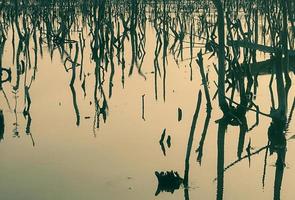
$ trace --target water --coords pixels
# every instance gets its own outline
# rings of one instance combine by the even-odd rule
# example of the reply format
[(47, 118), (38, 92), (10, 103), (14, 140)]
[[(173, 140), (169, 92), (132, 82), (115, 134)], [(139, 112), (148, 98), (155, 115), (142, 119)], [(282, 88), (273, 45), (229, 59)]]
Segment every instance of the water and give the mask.
[[(174, 40), (172, 28), (165, 37), (165, 31), (157, 32), (153, 20), (153, 7), (146, 7), (147, 20), (143, 17), (144, 11), (139, 9), (136, 33), (128, 32), (124, 44), (124, 55), (118, 60), (116, 56), (118, 52), (115, 46), (103, 50), (109, 56), (93, 58), (93, 48), (96, 40), (100, 45), (102, 34), (111, 36), (110, 29), (97, 30), (99, 37), (92, 37), (90, 28), (95, 26), (82, 25), (83, 14), (77, 14), (77, 19), (70, 30), (71, 40), (79, 41), (64, 46), (46, 42), (49, 34), (36, 32), (37, 42), (35, 46), (33, 32), (29, 38), (29, 43), (22, 52), (19, 41), (16, 25), (7, 24), (7, 37), (3, 51), (1, 66), (5, 68), (11, 67), (11, 82), (3, 82), (0, 100), (0, 105), (4, 118), (4, 134), (0, 144), (1, 159), (0, 168), (0, 187), (1, 199), (165, 199), (293, 199), (295, 195), (293, 187), (295, 161), (291, 155), (295, 149), (294, 142), (291, 138), (295, 130), (294, 121), (290, 113), (294, 99), (294, 75), (290, 73), (292, 83), (288, 98), (288, 108), (287, 117), (291, 119), (286, 135), (287, 140), (286, 165), (282, 173), (276, 174), (277, 153), (270, 155), (268, 132), (272, 119), (259, 114), (259, 124), (244, 135), (241, 131), (245, 124), (238, 126), (227, 125), (226, 131), (218, 121), (223, 115), (218, 106), (217, 98), (212, 101), (212, 111), (210, 116), (206, 111), (206, 100), (198, 66), (190, 52), (189, 43), (183, 43), (183, 62), (180, 53), (177, 57), (177, 47), (175, 55), (168, 50), (165, 58), (165, 45), (172, 46)], [(182, 178), (189, 169), (188, 185), (183, 184), (172, 193), (162, 192), (155, 197), (158, 183), (155, 171), (171, 171), (177, 171)], [(259, 75), (255, 103), (263, 113), (270, 113), (271, 103), (268, 85), (271, 75)], [(214, 83), (218, 79), (212, 63), (217, 64), (217, 55), (209, 59), (210, 54), (204, 54), (205, 73), (208, 72), (209, 90), (212, 99), (217, 89)], [(199, 90), (202, 94), (201, 105), (193, 133), (191, 151), (188, 144), (194, 114), (196, 109)], [(117, 31), (124, 37), (122, 21), (110, 18), (113, 23), (116, 38)], [(256, 113), (248, 110), (246, 117), (249, 129), (255, 123)], [(258, 62), (269, 58), (268, 54), (257, 52)], [(17, 72), (18, 48), (20, 67), (24, 61), (23, 73)], [(137, 54), (142, 54), (141, 48), (145, 50), (145, 56), (133, 55), (135, 47), (137, 43)], [(159, 142), (164, 128), (166, 132), (161, 149)], [(179, 20), (184, 23), (191, 23), (183, 19), (193, 20), (184, 14)], [(175, 15), (166, 13), (167, 21), (171, 22)], [(260, 152), (247, 159), (247, 146), (251, 153)], [(178, 120), (178, 108), (182, 109), (182, 120)], [(277, 105), (276, 85), (274, 80), (273, 89)], [(194, 58), (200, 49), (196, 46), (192, 54)], [(66, 67), (75, 69), (66, 70), (64, 64), (67, 57), (74, 62), (66, 61)], [(85, 41), (83, 52), (81, 43), (82, 33)], [(168, 134), (171, 138), (171, 145), (169, 149), (167, 142)], [(239, 102), (239, 93), (235, 92), (235, 101)], [(243, 159), (227, 169), (230, 164), (239, 159)], [(29, 25), (35, 21), (25, 18)], [(187, 33), (184, 40), (188, 42), (190, 38)], [(205, 41), (195, 37), (196, 43)], [(202, 148), (202, 156), (195, 150)], [(53, 24), (58, 27), (58, 16)], [(102, 66), (99, 71), (95, 71), (95, 66)], [(47, 27), (45, 22), (41, 21), (41, 27)], [(203, 128), (207, 121), (208, 127), (206, 132)], [(161, 11), (159, 19), (166, 16)], [(39, 38), (43, 38), (43, 43), (39, 45)], [(19, 76), (19, 88), (15, 88)], [(115, 24), (120, 23), (120, 32)], [(125, 59), (125, 69), (121, 59)], [(282, 174), (282, 184), (278, 183)], [(30, 11), (21, 11), (29, 15)], [(76, 49), (78, 53), (74, 63)], [(130, 69), (134, 61), (132, 74)], [(192, 153), (188, 158), (187, 151)], [(59, 16), (67, 16), (57, 12)], [(170, 40), (165, 44), (165, 38)], [(186, 157), (189, 164), (185, 163)], [(159, 64), (159, 70), (155, 67)]]

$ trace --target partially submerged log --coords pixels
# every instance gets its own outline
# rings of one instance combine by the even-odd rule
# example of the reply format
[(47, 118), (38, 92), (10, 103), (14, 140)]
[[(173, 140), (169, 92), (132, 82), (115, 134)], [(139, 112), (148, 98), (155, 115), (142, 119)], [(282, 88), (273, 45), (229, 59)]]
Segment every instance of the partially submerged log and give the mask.
[[(275, 54), (282, 52), (281, 48), (274, 47), (258, 44), (243, 40), (238, 40), (240, 41), (233, 40), (235, 41), (228, 41), (227, 45), (243, 48), (247, 48), (259, 51), (266, 53)], [(271, 74), (275, 69), (275, 59), (277, 58), (271, 58), (266, 60), (250, 64), (251, 74), (254, 75), (260, 75)], [(289, 67), (290, 71), (294, 71), (295, 73), (295, 50), (288, 50), (289, 60)], [(242, 64), (243, 67), (246, 64)]]
[[(253, 75), (264, 75), (271, 74), (275, 69), (275, 58), (271, 58), (269, 59), (255, 63), (250, 63), (250, 68), (252, 76)], [(289, 56), (289, 67), (290, 71), (291, 71), (295, 72), (295, 55), (293, 56)], [(244, 64), (242, 64), (242, 67), (246, 65)]]
[[(268, 53), (272, 53), (274, 54), (282, 51), (282, 49), (280, 48), (274, 47), (258, 44), (243, 40), (235, 40), (233, 41), (229, 41), (227, 42), (228, 46), (232, 46), (237, 47), (247, 48), (263, 52)], [(288, 50), (289, 57), (290, 56), (295, 56), (295, 50)]]

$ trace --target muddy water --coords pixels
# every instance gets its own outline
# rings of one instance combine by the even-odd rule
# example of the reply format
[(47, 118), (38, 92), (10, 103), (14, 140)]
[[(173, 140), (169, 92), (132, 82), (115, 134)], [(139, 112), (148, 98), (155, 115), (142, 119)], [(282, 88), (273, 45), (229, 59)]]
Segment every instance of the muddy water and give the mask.
[[(81, 124), (76, 125), (77, 120), (70, 85), (72, 70), (66, 71), (64, 67), (64, 60), (56, 50), (52, 56), (44, 44), (43, 56), (37, 55), (38, 66), (36, 78), (32, 83), (29, 91), (31, 100), (30, 115), (32, 119), (29, 133), (26, 133), (27, 121), (22, 112), (26, 106), (24, 84), (29, 85), (34, 69), (28, 70), (27, 76), (21, 76), (19, 88), (15, 94), (13, 90), (16, 70), (13, 63), (12, 30), (10, 30), (4, 49), (2, 65), (12, 67), (12, 82), (2, 84), (9, 103), (1, 92), (0, 107), (3, 111), (5, 127), (4, 138), (0, 144), (1, 161), (0, 166), (0, 189), (1, 199), (11, 200), (18, 199), (118, 199), (185, 199), (185, 191), (183, 186), (171, 193), (163, 192), (155, 196), (158, 183), (154, 171), (176, 170), (183, 178), (185, 169), (185, 159), (189, 135), (197, 102), (197, 94), (201, 90), (203, 94), (200, 113), (197, 120), (189, 166), (189, 182), (188, 195), (189, 199), (216, 199), (217, 191), (217, 138), (218, 126), (216, 122), (222, 115), (218, 107), (216, 99), (212, 101), (213, 108), (203, 147), (203, 155), (201, 163), (197, 162), (197, 150), (201, 139), (206, 117), (206, 103), (198, 66), (193, 60), (192, 79), (190, 81), (191, 71), (187, 61), (177, 63), (169, 53), (167, 59), (165, 87), (163, 77), (158, 77), (158, 88), (157, 100), (155, 96), (154, 63), (154, 53), (156, 45), (156, 34), (151, 25), (147, 23), (145, 55), (142, 70), (147, 79), (135, 72), (129, 77), (128, 72), (131, 61), (131, 47), (127, 43), (125, 49), (126, 63), (124, 88), (121, 82), (122, 70), (115, 61), (115, 71), (112, 97), (108, 97), (110, 72), (106, 72), (103, 87), (108, 105), (108, 112), (105, 124), (100, 117), (99, 129), (96, 127), (95, 110), (93, 94), (95, 82), (94, 71), (95, 63), (91, 60), (90, 35), (86, 36), (83, 65), (86, 76), (85, 86), (86, 97), (81, 86), (82, 82), (77, 77), (74, 85)], [(272, 199), (274, 195), (275, 175), (276, 154), (270, 155), (264, 149), (252, 156), (250, 162), (247, 157), (224, 171), (223, 199)], [(242, 156), (247, 155), (246, 148), (251, 139), (251, 152), (257, 151), (268, 144), (267, 131), (271, 121), (268, 117), (260, 116), (259, 125), (245, 134)], [(295, 161), (292, 157), (295, 147), (293, 139), (287, 142), (286, 166), (281, 187), (281, 198), (287, 200), (295, 198), (292, 182), (295, 178)], [(238, 159), (239, 127), (228, 126), (225, 134), (224, 161), (225, 167)], [(269, 74), (258, 77), (259, 85), (255, 102), (263, 112), (269, 113), (271, 105), (268, 85), (270, 78)], [(209, 70), (209, 90), (212, 98), (216, 90), (214, 82), (218, 78), (211, 64), (217, 63), (216, 57), (209, 59), (207, 54), (204, 58), (206, 70)], [(255, 112), (247, 112), (248, 126), (255, 124)], [(291, 120), (287, 134), (287, 139), (295, 133), (294, 120)], [(158, 141), (166, 128), (166, 136), (164, 142), (165, 156)], [(292, 105), (295, 93), (293, 84), (288, 97), (289, 107)], [(183, 115), (182, 120), (178, 122), (177, 109), (181, 108)], [(171, 135), (171, 148), (166, 143), (167, 135)], [(144, 120), (142, 116), (142, 98), (144, 94)], [(184, 51), (184, 58), (189, 57), (189, 51)], [(260, 60), (264, 58), (264, 54), (258, 54)], [(78, 38), (78, 34), (73, 34), (73, 38)], [(165, 101), (163, 95), (163, 88), (165, 88)], [(276, 97), (275, 83), (273, 89)], [(76, 66), (77, 75), (80, 69)], [(195, 48), (194, 54), (200, 50)], [(294, 75), (291, 76), (294, 84)]]

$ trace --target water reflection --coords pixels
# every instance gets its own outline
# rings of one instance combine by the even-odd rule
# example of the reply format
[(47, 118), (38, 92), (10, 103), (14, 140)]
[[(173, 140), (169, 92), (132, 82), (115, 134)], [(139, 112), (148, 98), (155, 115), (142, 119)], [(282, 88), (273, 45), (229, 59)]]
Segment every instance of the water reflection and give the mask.
[(189, 185), (189, 172), (190, 164), (189, 166), (191, 152), (193, 141), (196, 125), (198, 118), (200, 110), (202, 99), (202, 94), (199, 90), (197, 102), (196, 109), (193, 116), (190, 132), (188, 140), (186, 155), (185, 160), (184, 180), (184, 196), (186, 200), (189, 200), (189, 191), (188, 193)]
[[(217, 140), (216, 149), (216, 199), (224, 199), (226, 187), (225, 176), (235, 166), (248, 159), (249, 167), (253, 167), (253, 156), (265, 151), (262, 182), (264, 188), (269, 155), (277, 154), (274, 179), (273, 198), (280, 200), (286, 163), (286, 152), (288, 141), (285, 136), (292, 123), (295, 101), (290, 106), (288, 99), (292, 97), (292, 71), (295, 72), (294, 35), (294, 2), (272, 1), (266, 3), (249, 0), (241, 2), (216, 0), (210, 1), (190, 1), (178, 2), (166, 0), (149, 2), (133, 0), (127, 3), (122, 1), (95, 1), (87, 2), (36, 1), (34, 4), (29, 1), (1, 3), (0, 38), (0, 84), (2, 108), (0, 110), (0, 141), (8, 137), (7, 124), (13, 126), (12, 137), (19, 138), (23, 132), (30, 138), (34, 147), (36, 142), (33, 136), (36, 118), (31, 109), (35, 105), (33, 88), (36, 84), (42, 61), (48, 55), (53, 63), (57, 60), (63, 64), (68, 82), (68, 90), (71, 95), (72, 112), (76, 126), (82, 127), (84, 120), (92, 117), (84, 117), (84, 102), (89, 102), (93, 114), (92, 130), (94, 135), (111, 114), (112, 99), (117, 93), (118, 76), (122, 88), (126, 87), (127, 82), (133, 78), (145, 81), (153, 79), (152, 89), (155, 100), (152, 104), (169, 103), (168, 96), (175, 86), (171, 86), (173, 74), (169, 74), (174, 63), (182, 70), (187, 70), (189, 79), (192, 83), (195, 79), (201, 82), (203, 92), (199, 92), (196, 109), (193, 115), (186, 150), (183, 179), (175, 171), (169, 172), (156, 172), (158, 183), (157, 195), (164, 191), (172, 193), (183, 185), (184, 199), (189, 199), (190, 186), (191, 152), (196, 136), (200, 137), (196, 150), (197, 162), (203, 165), (204, 159), (209, 153), (207, 146), (212, 139), (208, 138), (210, 127), (215, 127)], [(144, 123), (150, 123), (150, 104), (147, 93), (141, 91), (141, 118)], [(248, 135), (257, 129), (264, 130), (267, 145), (258, 149), (253, 147), (254, 140)], [(269, 76), (269, 97), (265, 98), (271, 106), (271, 110), (264, 105), (257, 104), (260, 88), (265, 89), (265, 76)], [(169, 157), (167, 151), (171, 146), (172, 135), (166, 135), (166, 127), (161, 134), (159, 144), (165, 159)], [(231, 141), (235, 146), (234, 150), (229, 150), (226, 142), (227, 130), (238, 128), (237, 141)], [(184, 106), (178, 108), (175, 123), (182, 124), (188, 120), (182, 113), (188, 113)], [(201, 105), (202, 93), (206, 100), (206, 113), (204, 121), (199, 122), (198, 117), (202, 118)], [(227, 164), (226, 155), (230, 151), (235, 151), (234, 161)], [(267, 133), (261, 126), (266, 120), (271, 120)], [(181, 75), (176, 75), (175, 81), (181, 83)], [(13, 122), (6, 119), (9, 114), (13, 114)], [(176, 138), (173, 134), (173, 144), (177, 144)], [(66, 119), (63, 123), (72, 123)], [(216, 88), (215, 96), (211, 96)]]
[(161, 139), (160, 137), (159, 143), (161, 147), (161, 149), (163, 153), (164, 156), (166, 156), (166, 151), (164, 141), (166, 134), (166, 127), (163, 131), (162, 135), (161, 133)]
[(209, 110), (208, 112), (207, 110), (206, 118), (204, 124), (203, 130), (201, 136), (201, 137), (197, 150), (196, 149), (197, 155), (197, 161), (201, 166), (203, 154), (203, 150), (206, 137), (209, 125), (211, 117), (211, 110)]

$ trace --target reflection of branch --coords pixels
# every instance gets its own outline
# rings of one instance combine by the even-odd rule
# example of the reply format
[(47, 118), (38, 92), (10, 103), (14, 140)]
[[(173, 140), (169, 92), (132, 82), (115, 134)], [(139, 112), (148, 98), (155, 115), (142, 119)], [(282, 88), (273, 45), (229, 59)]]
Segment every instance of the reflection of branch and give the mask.
[[(267, 117), (271, 117), (269, 118), (273, 117), (269, 114), (264, 113), (258, 110), (250, 108), (247, 107), (247, 110), (255, 112)], [(242, 106), (244, 106), (234, 101), (227, 97), (225, 97), (227, 100), (235, 104), (235, 105)]]
[(79, 79), (82, 80), (83, 65), (84, 57), (85, 40), (83, 33), (83, 29), (80, 34), (79, 32), (79, 42), (81, 50), (81, 62), (80, 60), (81, 65), (80, 70)]
[(196, 125), (199, 114), (202, 99), (202, 95), (201, 91), (199, 91), (198, 96), (196, 109), (193, 116), (190, 132), (188, 140), (186, 155), (185, 162), (184, 182), (185, 189), (186, 188), (188, 188), (189, 169), (189, 163), (191, 151)]
[[(6, 40), (2, 41), (2, 35), (0, 32), (0, 90), (2, 90), (2, 84), (4, 81), (2, 80), (3, 72), (2, 61), (4, 49), (5, 41)], [(0, 23), (0, 27), (1, 29), (1, 25)]]
[(166, 134), (166, 127), (163, 131), (163, 132), (159, 141), (160, 147), (161, 145), (161, 149), (162, 151), (164, 156), (166, 156), (166, 152), (165, 147), (163, 142)]
[(145, 95), (142, 95), (142, 118), (145, 122), (145, 114), (144, 110), (145, 106), (144, 99)]
[(15, 119), (14, 126), (15, 126), (13, 130), (14, 135), (12, 136), (15, 137), (19, 137), (18, 127), (19, 125), (18, 126), (18, 121), (17, 106), (17, 101), (18, 95), (17, 97), (17, 92), (14, 92), (13, 90), (15, 101), (14, 113)]
[(285, 165), (286, 149), (284, 148), (277, 150), (276, 172), (275, 170), (275, 174), (274, 189), (274, 200), (280, 200), (281, 198), (281, 189), (283, 177), (284, 173)]
[(76, 125), (79, 126), (80, 122), (80, 115), (77, 103), (76, 93), (75, 91), (74, 84), (76, 76), (76, 68), (78, 56), (79, 46), (78, 48), (78, 43), (76, 43), (76, 51), (74, 61), (72, 63), (72, 77), (70, 83), (70, 87), (72, 94), (73, 98), (73, 102), (74, 108), (76, 115)]
[[(100, 118), (101, 114), (104, 121), (105, 123), (106, 121), (108, 109), (108, 105), (107, 102), (103, 88), (104, 78), (104, 68), (101, 66), (104, 58), (104, 53), (105, 43), (106, 41), (101, 37), (104, 37), (104, 33), (103, 24), (101, 23), (104, 16), (104, 3), (106, 2), (100, 2), (99, 9), (99, 16), (94, 15), (94, 32), (92, 28), (91, 29), (91, 33), (93, 37), (92, 42), (91, 40), (92, 59), (95, 63), (95, 67), (94, 71), (95, 77), (95, 83), (93, 96), (94, 100), (95, 110), (93, 125), (93, 132), (96, 137), (95, 132), (96, 128), (99, 128), (100, 120)], [(94, 9), (96, 13), (97, 7), (97, 5), (95, 5)], [(102, 105), (100, 105), (100, 100), (102, 100)], [(101, 99), (98, 98), (98, 92), (99, 94)], [(94, 2), (97, 4), (98, 2)]]
[(3, 138), (4, 140), (4, 132), (5, 128), (4, 125), (5, 127), (4, 118), (3, 112), (0, 108), (0, 143)]
[(211, 101), (210, 98), (210, 94), (208, 88), (208, 82), (205, 75), (203, 61), (202, 52), (201, 50), (198, 54), (198, 59), (196, 59), (196, 61), (199, 67), (202, 80), (202, 85), (203, 83), (206, 98), (207, 102), (207, 109), (208, 111), (212, 109)]
[(35, 142), (30, 129), (31, 127), (32, 119), (30, 114), (31, 102), (32, 104), (31, 99), (29, 92), (29, 88), (30, 88), (29, 86), (25, 86), (25, 100), (27, 103), (27, 105), (23, 112), (24, 117), (27, 119), (26, 130), (26, 134), (27, 132), (28, 136), (29, 134), (32, 142), (32, 145), (35, 146)]
[[(266, 146), (265, 146), (250, 154), (248, 154), (242, 157), (231, 163), (224, 168), (224, 172), (225, 172), (229, 169), (233, 167), (233, 166), (247, 158), (248, 158), (254, 155), (258, 154), (262, 151), (268, 148), (270, 146), (268, 145)], [(215, 182), (217, 178), (215, 178), (214, 180)]]
[(287, 122), (287, 130), (288, 128), (288, 127), (292, 119), (294, 110), (295, 108), (295, 98), (293, 99), (293, 103), (291, 107), (291, 108)]
[(271, 76), (271, 78), (268, 86), (269, 88), (271, 100), (272, 105), (273, 109), (275, 106), (274, 95), (273, 94), (272, 85), (274, 77), (274, 73), (272, 71)]
[[(262, 183), (263, 189), (265, 185), (266, 170), (267, 160), (269, 148), (267, 148), (265, 152), (264, 165), (263, 170)], [(266, 145), (269, 145), (269, 141), (268, 144)]]
[(245, 140), (245, 137), (248, 130), (247, 120), (245, 116), (240, 116), (239, 119), (241, 120), (241, 124), (239, 124), (240, 129), (239, 136), (238, 144), (237, 153), (238, 158), (240, 158), (243, 152)]
[[(254, 124), (248, 129), (248, 133), (249, 132), (255, 128), (255, 127), (259, 125), (259, 112), (256, 112), (256, 120)], [(255, 104), (253, 102), (253, 106), (255, 106), (256, 110), (259, 111), (259, 107)]]
[[(262, 112), (258, 109), (254, 109), (247, 107), (246, 108), (247, 110), (255, 112), (260, 114), (264, 116), (272, 118), (273, 117), (269, 114), (264, 113)], [(227, 99), (230, 103), (234, 103), (235, 105), (245, 107), (244, 105), (238, 103), (231, 99), (226, 96), (224, 96), (226, 100)], [(214, 83), (217, 88), (217, 90), (213, 98), (213, 100), (218, 93), (218, 89), (219, 91), (217, 83), (214, 81)], [(255, 106), (255, 104), (253, 104), (253, 105), (257, 108), (259, 107)]]
[(203, 148), (206, 136), (210, 121), (211, 117), (211, 111), (208, 111), (206, 117), (203, 130), (201, 138), (199, 144), (199, 146), (196, 151), (197, 153), (198, 151), (197, 160), (199, 163), (201, 165), (203, 153)]
[(9, 101), (5, 92), (3, 88), (2, 90), (1, 90), (3, 94), (9, 109), (11, 112), (11, 107)]
[(196, 109), (193, 116), (190, 132), (188, 140), (186, 155), (185, 160), (184, 181), (183, 179), (184, 189), (184, 194), (185, 200), (189, 200), (189, 190), (188, 192), (189, 186), (188, 182), (189, 176), (189, 163), (192, 146), (193, 142), (196, 125), (199, 114), (202, 98), (202, 96), (201, 89), (198, 94)]

